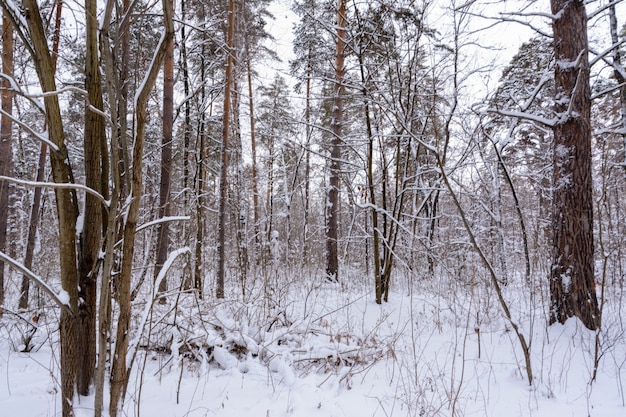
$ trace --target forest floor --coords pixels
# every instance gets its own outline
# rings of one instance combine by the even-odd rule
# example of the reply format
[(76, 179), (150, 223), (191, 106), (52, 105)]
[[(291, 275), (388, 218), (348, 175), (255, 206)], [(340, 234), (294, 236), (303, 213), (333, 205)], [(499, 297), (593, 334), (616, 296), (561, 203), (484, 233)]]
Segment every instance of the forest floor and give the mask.
[[(375, 304), (370, 287), (307, 283), (299, 284), (269, 287), (244, 301), (198, 300), (188, 293), (175, 297), (164, 305), (156, 304), (141, 338), (128, 389), (123, 416), (152, 417), (251, 416), (363, 417), (368, 416), (475, 416), (616, 417), (625, 415), (626, 346), (619, 304), (605, 309), (604, 328), (599, 337), (597, 378), (593, 379), (597, 336), (572, 319), (564, 325), (546, 326), (543, 302), (524, 296), (522, 288), (506, 287), (512, 313), (530, 346), (533, 384), (529, 385), (524, 356), (510, 323), (505, 320), (492, 293), (484, 286), (414, 283), (409, 290), (391, 292), (388, 303)], [(0, 417), (60, 416), (60, 399), (57, 318), (52, 310), (39, 321), (26, 354), (22, 337), (32, 328), (6, 312), (0, 323)], [(76, 417), (93, 416), (94, 395), (77, 400)], [(137, 324), (142, 305), (137, 306)]]

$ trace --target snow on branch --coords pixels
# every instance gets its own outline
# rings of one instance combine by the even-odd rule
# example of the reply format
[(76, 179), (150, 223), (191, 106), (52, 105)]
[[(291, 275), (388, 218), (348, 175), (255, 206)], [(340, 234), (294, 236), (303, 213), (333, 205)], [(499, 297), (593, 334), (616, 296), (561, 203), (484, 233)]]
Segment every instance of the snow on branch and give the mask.
[(588, 13), (587, 18), (588, 22), (604, 12), (606, 10), (622, 2), (624, 0), (614, 0), (606, 4), (601, 5), (600, 9), (595, 10), (592, 12)]
[(9, 83), (10, 87), (9, 88), (13, 93), (25, 98), (30, 102), (43, 114), (45, 114), (45, 108), (44, 104), (40, 101), (35, 99), (33, 95), (25, 92), (23, 90), (12, 76), (4, 73), (0, 73), (0, 78), (4, 79), (5, 81)]
[(0, 260), (1, 260), (9, 264), (24, 275), (33, 281), (51, 297), (60, 308), (67, 308), (70, 314), (74, 315), (69, 303), (69, 295), (63, 290), (59, 293), (57, 293), (42, 279), (24, 265), (0, 251)]
[(510, 14), (509, 15), (505, 14), (501, 14), (497, 19), (503, 22), (515, 23), (526, 26), (532, 30), (536, 33), (542, 36), (547, 38), (552, 39), (552, 34), (536, 26), (531, 23), (518, 18)]
[(137, 335), (129, 344), (126, 360), (126, 366), (129, 371), (132, 367), (132, 366), (140, 339), (155, 301), (159, 297), (158, 290), (160, 284), (163, 280), (174, 262), (180, 255), (187, 253), (191, 253), (191, 249), (188, 247), (184, 247), (178, 249), (171, 253), (162, 267), (155, 281), (153, 286), (151, 298), (145, 307), (138, 329)]
[(109, 202), (99, 193), (93, 189), (89, 187), (85, 186), (81, 184), (71, 183), (56, 183), (31, 181), (19, 179), (11, 177), (4, 176), (0, 176), (0, 181), (4, 180), (10, 182), (20, 185), (35, 187), (44, 187), (62, 189), (73, 189), (83, 191), (97, 198), (103, 205), (108, 210), (109, 206)]
[(52, 91), (48, 91), (36, 94), (32, 94), (32, 97), (39, 97), (43, 98), (53, 96), (57, 96), (63, 94), (67, 92), (75, 92), (82, 95), (86, 96), (87, 95), (87, 91), (81, 88), (73, 86), (66, 86), (66, 87)]
[(563, 8), (558, 13), (554, 14), (547, 13), (543, 12), (507, 12), (501, 13), (501, 16), (506, 16), (527, 17), (542, 17), (551, 20), (557, 20), (561, 18), (563, 14)]
[(59, 150), (58, 146), (49, 140), (46, 132), (37, 132), (25, 123), (20, 120), (11, 114), (0, 108), (0, 114), (8, 118), (13, 122), (17, 124), (40, 141), (44, 143), (49, 147), (56, 152), (60, 151)]
[(614, 60), (609, 62), (609, 54), (613, 53), (618, 48), (626, 44), (626, 41), (623, 40), (618, 43), (611, 46), (604, 51), (600, 52), (595, 51), (594, 49), (590, 48), (589, 52), (594, 54), (595, 58), (589, 62), (590, 68), (594, 65), (599, 61), (603, 61), (611, 68), (622, 76), (622, 78), (626, 79), (626, 70), (624, 67)]
[(607, 134), (626, 135), (626, 127), (616, 129), (612, 128), (606, 128), (597, 130), (593, 132), (593, 136), (598, 136)]
[(162, 223), (176, 221), (188, 221), (190, 220), (190, 216), (166, 216), (144, 224), (137, 227), (136, 231), (138, 232), (146, 228)]
[(33, 53), (32, 45), (29, 38), (27, 35), (29, 31), (27, 22), (20, 6), (19, 6), (12, 0), (0, 0), (0, 8), (7, 12), (11, 21), (13, 22), (14, 29), (22, 40), (24, 44), (29, 51), (32, 57)]
[(554, 118), (552, 119), (548, 119), (531, 113), (514, 111), (503, 110), (494, 108), (488, 108), (483, 112), (488, 113), (498, 114), (504, 116), (511, 117), (519, 119), (531, 121), (549, 127), (553, 127), (557, 124), (558, 120)]

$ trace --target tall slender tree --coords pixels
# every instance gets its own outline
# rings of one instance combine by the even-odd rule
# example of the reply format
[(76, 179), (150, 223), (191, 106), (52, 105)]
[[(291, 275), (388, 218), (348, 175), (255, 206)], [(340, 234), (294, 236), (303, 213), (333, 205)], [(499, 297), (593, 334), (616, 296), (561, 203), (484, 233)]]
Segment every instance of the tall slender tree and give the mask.
[[(55, 192), (59, 234), (59, 250), (61, 283), (62, 289), (66, 294), (68, 309), (62, 309), (60, 323), (61, 357), (62, 413), (64, 417), (74, 416), (73, 403), (76, 385), (77, 354), (76, 347), (78, 342), (76, 313), (78, 308), (78, 289), (79, 285), (77, 264), (76, 229), (78, 214), (78, 201), (75, 191), (65, 188), (56, 188)], [(43, 22), (37, 0), (25, 0), (24, 5), (27, 12), (25, 18), (30, 37), (27, 41), (30, 46), (39, 82), (43, 92), (53, 92), (57, 91), (55, 79), (55, 63), (49, 48)], [(53, 181), (60, 184), (75, 183), (68, 156), (58, 97), (55, 93), (44, 97), (48, 137), (55, 147), (50, 151)]]
[(551, 299), (550, 322), (565, 322), (569, 317), (577, 316), (588, 329), (596, 329), (601, 321), (595, 289), (594, 262), (592, 169), (590, 109), (591, 105), (589, 75), (587, 27), (587, 18), (584, 0), (551, 0), (552, 15), (560, 17), (553, 20), (556, 95), (555, 106), (557, 121), (553, 128), (554, 141), (553, 152), (553, 211), (552, 215), (553, 243), (552, 266), (550, 274), (550, 291)]
[[(98, 268), (98, 257), (101, 249), (106, 213), (100, 201), (88, 193), (85, 197), (83, 227), (79, 237), (80, 250), (78, 263), (79, 271), (80, 302), (79, 307), (80, 330), (78, 334), (78, 353), (79, 361), (77, 381), (77, 388), (80, 395), (88, 395), (93, 381), (96, 357), (96, 304)], [(101, 113), (104, 109), (99, 62), (97, 28), (98, 29), (96, 0), (85, 0), (86, 20), (86, 41), (85, 86), (87, 93), (87, 100), (85, 108), (84, 151), (84, 163), (86, 178), (86, 185), (103, 195), (108, 196), (108, 153), (105, 134), (105, 121)]]
[[(173, 141), (174, 105), (174, 39), (172, 38), (167, 46), (166, 53), (164, 58), (163, 75), (164, 79), (163, 84), (163, 104), (161, 158), (160, 171), (159, 204), (159, 218), (169, 216), (171, 209), (169, 198), (171, 183), (172, 155)], [(157, 256), (154, 274), (155, 281), (167, 258), (169, 245), (169, 222), (163, 222), (158, 224), (157, 229)], [(167, 292), (168, 284), (166, 279), (161, 279), (159, 286), (159, 293)], [(159, 300), (163, 301), (166, 299), (162, 298)]]
[(218, 223), (218, 265), (216, 294), (217, 298), (224, 298), (224, 284), (226, 272), (226, 255), (225, 251), (226, 235), (226, 217), (228, 190), (228, 162), (229, 158), (228, 153), (230, 131), (231, 99), (231, 95), (233, 86), (234, 46), (235, 6), (235, 0), (229, 0), (229, 4), (227, 34), (227, 52), (224, 96), (223, 107), (223, 119), (221, 153), (220, 188)]
[(121, 270), (117, 280), (117, 286), (119, 309), (119, 315), (117, 325), (115, 349), (111, 366), (111, 391), (109, 409), (111, 416), (115, 417), (122, 407), (127, 388), (130, 368), (132, 364), (132, 358), (127, 358), (128, 353), (131, 312), (130, 288), (138, 218), (143, 190), (143, 155), (146, 132), (148, 121), (148, 102), (166, 53), (167, 47), (174, 35), (173, 13), (171, 0), (163, 0), (161, 4), (163, 11), (164, 32), (157, 47), (150, 65), (135, 97), (135, 112), (136, 122), (132, 158), (132, 172), (131, 193), (124, 226)]
[(304, 176), (302, 180), (304, 187), (302, 195), (304, 213), (302, 228), (303, 250), (302, 260), (306, 265), (310, 260), (311, 244), (310, 240), (311, 204), (311, 149), (314, 137), (316, 114), (314, 95), (315, 79), (325, 79), (325, 73), (327, 64), (332, 58), (333, 53), (326, 39), (327, 33), (321, 24), (327, 17), (323, 14), (326, 10), (320, 0), (304, 0), (294, 2), (293, 11), (300, 16), (300, 20), (294, 28), (294, 38), (293, 47), (296, 58), (290, 62), (292, 74), (300, 80), (295, 89), (299, 92), (304, 84), (305, 105), (304, 112), (305, 135), (304, 142)]
[[(0, 176), (8, 176), (12, 165), (12, 151), (11, 147), (12, 137), (12, 123), (11, 119), (13, 103), (13, 94), (10, 87), (10, 82), (4, 76), (0, 80), (1, 107), (3, 113), (0, 117)], [(8, 77), (13, 77), (13, 26), (11, 20), (8, 15), (8, 11), (4, 10), (2, 20), (2, 73)], [(0, 252), (5, 252), (7, 237), (7, 231), (9, 212), (9, 186), (8, 182), (0, 180)], [(4, 262), (0, 262), (0, 306), (4, 304)]]
[(347, 0), (338, 0), (337, 9), (336, 43), (335, 60), (335, 77), (333, 89), (333, 104), (331, 130), (332, 136), (330, 147), (330, 173), (327, 196), (327, 219), (326, 236), (327, 256), (326, 275), (330, 281), (339, 281), (338, 248), (338, 239), (340, 206), (340, 197), (339, 193), (340, 187), (341, 164), (343, 137), (343, 97), (345, 93), (344, 79), (345, 75), (346, 36), (347, 22)]
[(609, 20), (609, 27), (612, 43), (613, 50), (612, 57), (613, 75), (619, 87), (620, 109), (620, 120), (622, 143), (622, 166), (626, 177), (626, 71), (623, 65), (623, 48), (620, 47), (620, 37), (618, 31), (618, 24), (616, 7), (616, 3), (611, 3), (608, 8)]

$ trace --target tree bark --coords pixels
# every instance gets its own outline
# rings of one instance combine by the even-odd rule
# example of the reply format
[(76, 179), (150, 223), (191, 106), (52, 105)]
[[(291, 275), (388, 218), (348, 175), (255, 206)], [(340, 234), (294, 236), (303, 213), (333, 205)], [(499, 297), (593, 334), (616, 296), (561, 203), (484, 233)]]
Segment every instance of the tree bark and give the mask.
[(257, 168), (256, 137), (254, 103), (252, 79), (251, 58), (247, 39), (245, 44), (246, 52), (247, 78), (248, 85), (250, 122), (251, 152), (251, 166), (253, 201), (253, 226), (255, 246), (255, 253), (257, 257), (257, 262), (260, 251), (260, 240), (259, 217), (260, 206), (259, 203), (258, 177)]
[(225, 264), (225, 238), (226, 214), (228, 183), (227, 179), (228, 161), (228, 151), (230, 128), (231, 91), (233, 83), (234, 49), (235, 4), (234, 0), (229, 0), (229, 4), (227, 36), (227, 57), (224, 98), (221, 155), (220, 188), (218, 223), (218, 266), (216, 296), (218, 298), (224, 298)]
[[(77, 386), (79, 395), (88, 395), (94, 376), (96, 357), (96, 305), (98, 257), (102, 245), (103, 223), (103, 208), (100, 201), (88, 193), (85, 197), (84, 222), (83, 229), (80, 234), (79, 271), (79, 296), (81, 300), (79, 307), (80, 330), (78, 336), (79, 365), (78, 367)], [(84, 149), (84, 163), (87, 186), (108, 197), (108, 170), (106, 157), (107, 151), (102, 153), (105, 139), (105, 122), (102, 116), (88, 107), (92, 106), (100, 111), (104, 109), (99, 66), (97, 28), (98, 29), (96, 0), (85, 0), (86, 20), (86, 49), (85, 88), (88, 94), (85, 112)]]
[(551, 300), (550, 323), (563, 323), (570, 317), (577, 316), (587, 328), (594, 330), (599, 325), (600, 315), (595, 290), (594, 267), (593, 208), (591, 157), (590, 94), (587, 29), (587, 19), (584, 2), (580, 0), (551, 0), (552, 15), (560, 15), (558, 19), (553, 19), (556, 93), (555, 101), (558, 121), (553, 128), (554, 139), (553, 154), (553, 199), (552, 210), (553, 246), (553, 260), (550, 277), (550, 288)]
[[(169, 196), (171, 185), (172, 151), (173, 110), (174, 82), (174, 61), (173, 57), (174, 47), (173, 37), (167, 47), (164, 60), (163, 109), (162, 131), (163, 130), (161, 153), (160, 185), (159, 192), (159, 219), (170, 215), (170, 205)], [(162, 222), (157, 225), (157, 256), (154, 274), (155, 281), (167, 259), (169, 247), (169, 222)], [(166, 292), (168, 288), (167, 278), (160, 280), (158, 291), (162, 294)], [(161, 297), (159, 301), (164, 302), (165, 298)]]
[[(5, 176), (9, 176), (12, 165), (12, 151), (11, 147), (12, 137), (12, 123), (11, 119), (3, 114), (0, 123), (0, 175)], [(3, 11), (2, 26), (2, 73), (12, 77), (13, 74), (13, 25), (8, 15), (7, 11)], [(6, 246), (7, 234), (9, 211), (9, 184), (5, 181), (0, 181), (0, 252), (6, 252)], [(10, 84), (5, 78), (0, 78), (1, 106), (3, 111), (10, 115), (12, 114), (13, 93), (11, 89)], [(2, 315), (1, 306), (3, 306), (5, 297), (4, 286), (4, 262), (0, 261), (0, 316)]]
[(339, 196), (341, 165), (341, 150), (343, 139), (343, 97), (345, 90), (344, 82), (345, 68), (346, 30), (347, 26), (346, 11), (346, 0), (338, 0), (337, 19), (337, 32), (335, 62), (335, 81), (333, 91), (333, 111), (330, 165), (330, 174), (327, 199), (327, 221), (326, 236), (327, 256), (326, 277), (332, 281), (338, 281), (338, 235), (340, 210), (339, 209)]
[(152, 63), (136, 96), (135, 102), (136, 130), (134, 140), (132, 159), (132, 177), (130, 201), (124, 227), (121, 269), (118, 279), (118, 300), (120, 313), (118, 319), (115, 348), (111, 369), (111, 391), (109, 408), (111, 417), (116, 417), (123, 404), (128, 382), (130, 364), (127, 364), (131, 308), (130, 301), (130, 290), (136, 231), (143, 186), (143, 152), (147, 120), (147, 107), (150, 94), (162, 65), (168, 44), (174, 36), (173, 17), (172, 5), (170, 0), (162, 0), (165, 31), (154, 55)]
[[(613, 50), (613, 74), (617, 83), (620, 87), (619, 91), (620, 105), (620, 122), (622, 142), (622, 159), (621, 163), (626, 176), (626, 80), (624, 76), (621, 49), (618, 45), (620, 41), (619, 36), (619, 31), (615, 4), (611, 4), (608, 9), (609, 14), (610, 28)], [(623, 71), (619, 71), (621, 67)]]
[[(56, 187), (55, 191), (59, 233), (60, 272), (62, 290), (67, 294), (69, 309), (62, 309), (60, 323), (61, 357), (62, 413), (63, 417), (74, 416), (73, 403), (76, 383), (77, 355), (76, 349), (77, 341), (77, 323), (75, 315), (78, 305), (78, 278), (76, 244), (76, 223), (78, 215), (78, 207), (75, 190)], [(34, 56), (34, 63), (41, 87), (44, 92), (56, 92), (54, 62), (48, 46), (37, 0), (24, 0), (25, 18), (29, 28)], [(44, 97), (49, 140), (57, 147), (50, 151), (53, 181), (57, 183), (73, 183), (74, 181), (64, 140), (63, 124), (57, 94), (51, 94)]]
[[(33, 197), (29, 222), (25, 256), (23, 264), (27, 269), (31, 269), (36, 242), (37, 232), (37, 225), (39, 221), (42, 188), (36, 186), (33, 192)], [(21, 286), (19, 303), (18, 305), (19, 309), (27, 309), (29, 304), (30, 280), (26, 275), (23, 274)], [(41, 145), (36, 178), (37, 183), (44, 180), (47, 152), (48, 146), (42, 142)]]
[(123, 192), (123, 179), (120, 170), (124, 166), (120, 161), (121, 156), (119, 142), (120, 138), (118, 106), (121, 99), (121, 89), (114, 64), (113, 49), (110, 44), (110, 31), (114, 2), (108, 1), (106, 5), (100, 30), (101, 49), (105, 84), (108, 98), (111, 120), (116, 122), (110, 125), (111, 156), (109, 160), (112, 186), (110, 197), (110, 203), (107, 221), (103, 264), (98, 311), (98, 352), (104, 353), (98, 355), (95, 377), (94, 417), (101, 417), (104, 406), (104, 392), (106, 375), (107, 349), (111, 340), (112, 292), (111, 285), (118, 253), (115, 249), (115, 244), (119, 239), (118, 221), (119, 202)]

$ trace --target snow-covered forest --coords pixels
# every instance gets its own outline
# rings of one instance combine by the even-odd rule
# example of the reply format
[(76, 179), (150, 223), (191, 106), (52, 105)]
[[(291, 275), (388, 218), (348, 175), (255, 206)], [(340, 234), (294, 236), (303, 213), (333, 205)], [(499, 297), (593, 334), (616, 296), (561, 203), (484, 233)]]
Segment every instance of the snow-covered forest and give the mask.
[(569, 416), (618, 417), (626, 414), (626, 202), (626, 9), (621, 0), (508, 0), (160, 0), (2, 0), (0, 99), (0, 416), (86, 417), (147, 416), (378, 416)]

